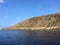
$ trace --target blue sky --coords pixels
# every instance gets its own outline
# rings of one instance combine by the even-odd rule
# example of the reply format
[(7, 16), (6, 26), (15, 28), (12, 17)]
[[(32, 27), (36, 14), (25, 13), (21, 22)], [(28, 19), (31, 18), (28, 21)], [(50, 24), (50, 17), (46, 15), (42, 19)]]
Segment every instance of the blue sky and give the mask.
[(59, 13), (60, 11), (60, 0), (0, 0), (0, 28), (11, 26), (20, 22), (26, 19), (36, 16), (38, 16), (46, 14)]

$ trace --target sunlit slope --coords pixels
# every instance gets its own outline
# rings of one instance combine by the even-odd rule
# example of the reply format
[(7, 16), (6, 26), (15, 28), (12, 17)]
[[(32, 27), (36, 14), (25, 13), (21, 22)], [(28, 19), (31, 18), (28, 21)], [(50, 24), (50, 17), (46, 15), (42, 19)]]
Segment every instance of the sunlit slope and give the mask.
[(7, 28), (3, 28), (6, 29), (60, 29), (60, 13), (55, 13), (57, 14), (51, 14), (40, 16), (30, 18), (26, 20), (15, 25)]

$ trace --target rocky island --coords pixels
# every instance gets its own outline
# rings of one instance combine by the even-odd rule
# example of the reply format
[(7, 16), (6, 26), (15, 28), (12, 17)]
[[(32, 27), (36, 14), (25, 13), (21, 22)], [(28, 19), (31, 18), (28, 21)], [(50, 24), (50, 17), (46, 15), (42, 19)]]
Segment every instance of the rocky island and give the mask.
[(1, 29), (8, 30), (21, 30), (21, 29), (25, 30), (29, 29), (30, 30), (35, 30), (40, 29), (38, 30), (42, 29), (46, 30), (55, 29), (53, 30), (58, 29), (60, 29), (60, 13), (57, 13), (53, 14), (49, 14), (41, 16), (33, 17), (26, 20), (15, 25), (10, 27), (4, 28)]

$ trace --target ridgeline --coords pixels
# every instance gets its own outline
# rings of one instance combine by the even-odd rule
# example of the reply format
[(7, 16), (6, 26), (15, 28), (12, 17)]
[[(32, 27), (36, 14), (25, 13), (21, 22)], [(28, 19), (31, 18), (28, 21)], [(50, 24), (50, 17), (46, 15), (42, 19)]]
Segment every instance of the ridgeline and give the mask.
[(35, 30), (39, 29), (43, 29), (47, 30), (52, 29), (60, 29), (60, 13), (55, 13), (57, 14), (51, 14), (40, 16), (30, 18), (26, 20), (15, 25), (10, 27), (4, 28), (1, 29), (8, 30), (22, 30), (20, 29), (26, 30), (24, 29), (28, 30), (26, 29), (34, 30), (35, 28)]

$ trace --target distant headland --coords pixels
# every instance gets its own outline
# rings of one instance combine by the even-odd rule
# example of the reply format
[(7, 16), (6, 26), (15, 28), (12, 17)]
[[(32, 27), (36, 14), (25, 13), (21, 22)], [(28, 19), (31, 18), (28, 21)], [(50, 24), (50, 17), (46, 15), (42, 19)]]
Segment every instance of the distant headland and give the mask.
[(25, 30), (26, 29), (27, 30), (28, 29), (32, 30), (43, 29), (47, 30), (52, 29), (60, 29), (60, 13), (57, 13), (53, 14), (49, 14), (41, 16), (33, 17), (26, 20), (17, 24), (10, 27), (3, 28), (1, 29), (8, 30), (21, 30), (21, 29)]

